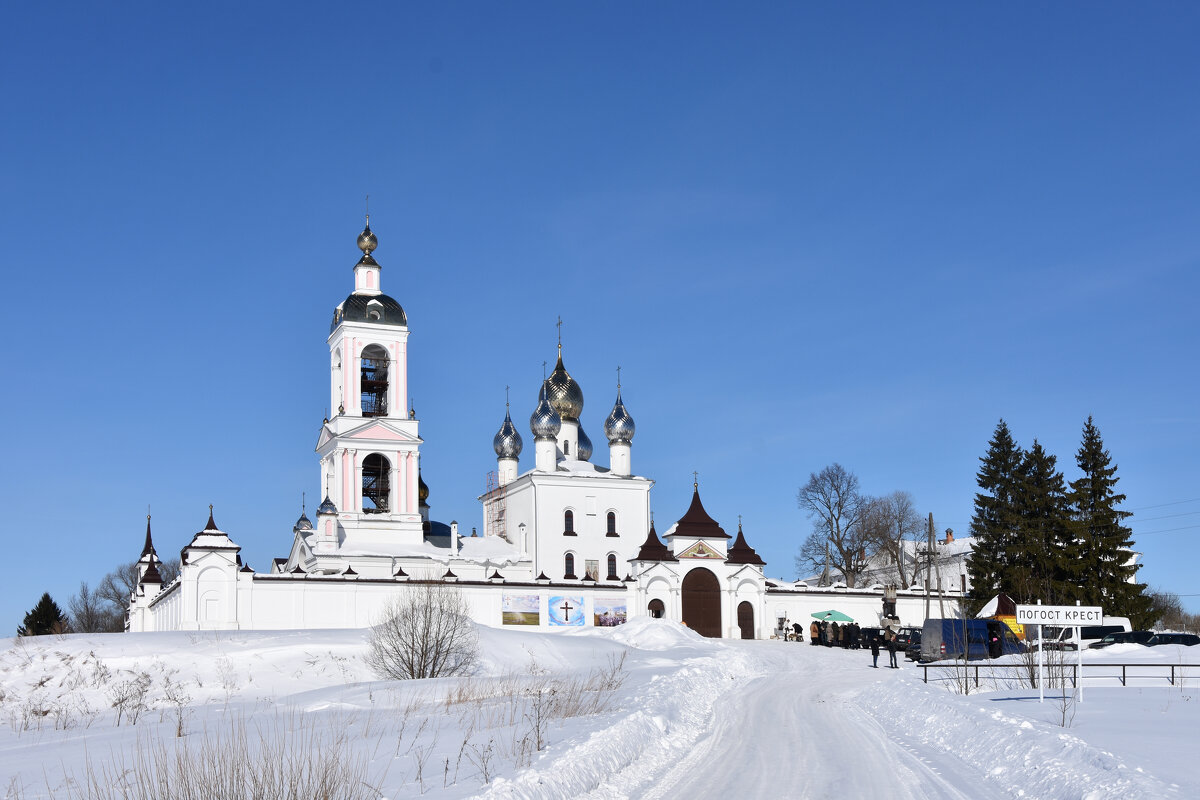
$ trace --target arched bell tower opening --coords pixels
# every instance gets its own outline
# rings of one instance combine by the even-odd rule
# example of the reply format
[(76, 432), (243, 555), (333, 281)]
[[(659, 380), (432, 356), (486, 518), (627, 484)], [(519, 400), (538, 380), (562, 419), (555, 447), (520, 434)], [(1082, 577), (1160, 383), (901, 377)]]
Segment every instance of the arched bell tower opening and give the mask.
[(361, 412), (364, 417), (386, 416), (388, 412), (387, 408), (389, 359), (386, 351), (378, 345), (370, 345), (363, 350), (361, 357), (360, 385), (361, 397)]
[(389, 512), (390, 481), (389, 477), (391, 469), (390, 461), (379, 453), (372, 453), (363, 460), (362, 469), (362, 511), (367, 514)]
[(719, 582), (715, 574), (706, 568), (698, 567), (688, 572), (682, 583), (682, 612), (683, 622), (702, 636), (713, 638), (721, 638), (721, 595)]

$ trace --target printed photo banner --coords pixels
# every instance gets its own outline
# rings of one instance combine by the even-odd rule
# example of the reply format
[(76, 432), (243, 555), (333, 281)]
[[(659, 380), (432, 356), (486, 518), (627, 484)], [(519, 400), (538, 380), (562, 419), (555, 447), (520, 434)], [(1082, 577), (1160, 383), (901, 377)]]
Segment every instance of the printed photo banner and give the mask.
[(540, 596), (536, 594), (515, 594), (503, 593), (502, 598), (502, 625), (517, 625), (538, 626), (540, 622)]
[(625, 601), (615, 602), (596, 600), (594, 603), (593, 624), (598, 627), (613, 627), (627, 622), (627, 607)]
[(548, 617), (550, 626), (585, 626), (584, 601), (583, 596), (550, 596), (548, 606)]

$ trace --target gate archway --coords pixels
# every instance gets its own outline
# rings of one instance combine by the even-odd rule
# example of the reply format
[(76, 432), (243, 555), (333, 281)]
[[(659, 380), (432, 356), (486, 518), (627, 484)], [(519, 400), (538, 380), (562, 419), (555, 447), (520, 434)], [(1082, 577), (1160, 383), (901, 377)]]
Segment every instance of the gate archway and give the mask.
[(701, 567), (690, 570), (682, 581), (682, 614), (684, 623), (702, 636), (713, 638), (722, 638), (721, 615), (721, 593), (718, 579), (710, 570)]
[(748, 601), (742, 601), (737, 608), (737, 620), (742, 639), (755, 639), (754, 612), (753, 605)]

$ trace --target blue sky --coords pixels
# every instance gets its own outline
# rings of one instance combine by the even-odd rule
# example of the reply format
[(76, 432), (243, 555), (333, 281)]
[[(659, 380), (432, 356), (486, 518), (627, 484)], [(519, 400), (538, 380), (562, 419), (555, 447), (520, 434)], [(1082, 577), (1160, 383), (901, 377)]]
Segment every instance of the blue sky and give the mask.
[(327, 404), (326, 338), (331, 310), (350, 290), (365, 195), (369, 193), (384, 286), (409, 312), (411, 380), (434, 516), (475, 527), (507, 384), (523, 431), (562, 315), (565, 363), (585, 391), (584, 425), (607, 464), (602, 432), (621, 364), (624, 399), (638, 424), (633, 469), (656, 480), (651, 501), (659, 521), (683, 514), (697, 469), (706, 508), (730, 530), (743, 514), (746, 535), (775, 576), (793, 577), (793, 556), (810, 527), (794, 500), (808, 474), (836, 461), (857, 473), (869, 493), (908, 490), (939, 528), (968, 529), (979, 457), (1001, 416), (1024, 447), (1039, 439), (1072, 479), (1081, 426), (1092, 413), (1118, 465), (1147, 579), (1200, 611), (1200, 419), (1196, 365), (1200, 206), (1200, 68), (1195, 49), (1200, 13), (1194, 4), (906, 5), (604, 3), (279, 6), (222, 3), (23, 6), (9, 11), (0, 34), (0, 228), (10, 335), (4, 358), (8, 456), (2, 460), (10, 571), (0, 598), (0, 622), (13, 629), (45, 589), (59, 599), (139, 553), (148, 503), (160, 554), (177, 552), (205, 522), (208, 503), (256, 569), (287, 552), (302, 490), (317, 500), (316, 434)]

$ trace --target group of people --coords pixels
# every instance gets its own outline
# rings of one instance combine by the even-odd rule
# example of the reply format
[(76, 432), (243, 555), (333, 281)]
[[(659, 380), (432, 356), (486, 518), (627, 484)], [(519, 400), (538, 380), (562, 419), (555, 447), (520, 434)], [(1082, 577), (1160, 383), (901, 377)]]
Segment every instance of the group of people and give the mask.
[(836, 622), (814, 621), (810, 626), (810, 644), (831, 647), (841, 647), (847, 649), (860, 649), (863, 645), (860, 626), (856, 623), (852, 622), (840, 624)]

